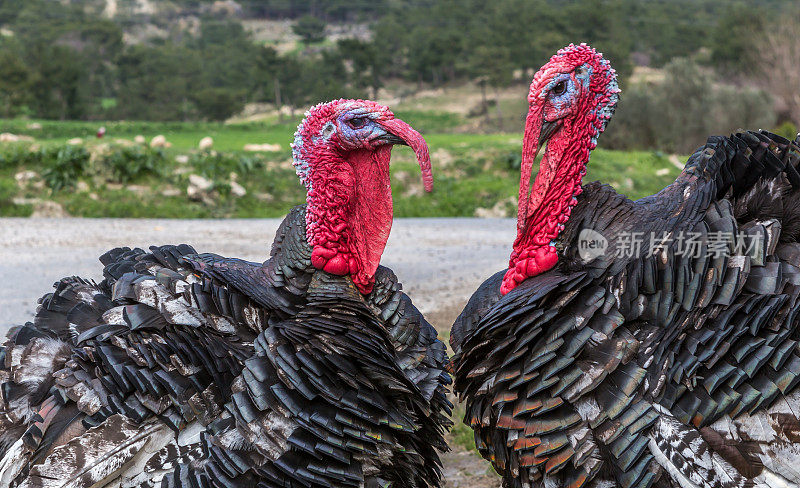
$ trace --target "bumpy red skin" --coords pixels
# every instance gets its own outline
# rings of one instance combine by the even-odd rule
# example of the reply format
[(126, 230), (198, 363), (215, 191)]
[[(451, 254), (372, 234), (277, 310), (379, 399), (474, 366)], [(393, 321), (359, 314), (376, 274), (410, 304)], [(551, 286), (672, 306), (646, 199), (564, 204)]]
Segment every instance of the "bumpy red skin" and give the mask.
[[(528, 278), (552, 269), (558, 262), (557, 250), (549, 244), (556, 239), (577, 201), (575, 197), (581, 193), (581, 185), (591, 150), (595, 148), (597, 136), (601, 133), (612, 113), (618, 90), (614, 71), (601, 55), (585, 44), (578, 46), (571, 45), (561, 50), (537, 72), (531, 84), (528, 99), (530, 107), (527, 118), (523, 147), (518, 216), (518, 234), (513, 247), (508, 269), (501, 284), (501, 293), (506, 294)], [(529, 196), (530, 179), (543, 122), (557, 122), (560, 126), (550, 138), (532, 189)], [(553, 82), (564, 78), (561, 74), (567, 74), (575, 90), (568, 99), (556, 103), (550, 94)], [(578, 68), (590, 70), (588, 77), (580, 78), (576, 72)], [(612, 110), (604, 110), (608, 105)]]
[(355, 100), (340, 100), (312, 107), (298, 129), (293, 146), (296, 166), (302, 160), (305, 164), (297, 170), (307, 188), (306, 233), (312, 252), (311, 260), (314, 267), (336, 275), (349, 275), (361, 293), (370, 294), (374, 284), (374, 276), (391, 229), (393, 213), (389, 172), (389, 165), (392, 145), (378, 139), (360, 137), (353, 131), (346, 138), (341, 131), (350, 129), (340, 126), (342, 113), (355, 109), (360, 110), (388, 132), (401, 138), (414, 149), (421, 167), (426, 190), (431, 191), (432, 179), (427, 145), (420, 134), (394, 116), (388, 108), (371, 101)]

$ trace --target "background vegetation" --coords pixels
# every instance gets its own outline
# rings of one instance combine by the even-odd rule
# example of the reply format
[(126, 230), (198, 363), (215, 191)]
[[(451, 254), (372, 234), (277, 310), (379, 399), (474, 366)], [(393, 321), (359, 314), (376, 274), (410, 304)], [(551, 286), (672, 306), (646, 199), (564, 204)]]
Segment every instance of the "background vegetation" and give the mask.
[[(590, 167), (590, 176), (615, 183), (633, 198), (652, 192), (669, 180), (683, 159), (671, 155), (689, 153), (709, 136), (742, 128), (768, 128), (794, 138), (800, 109), (800, 10), (792, 0), (715, 1), (711, 0), (291, 0), (0, 0), (0, 133), (14, 134), (0, 142), (0, 215), (25, 215), (36, 211), (39, 201), (54, 201), (70, 214), (90, 216), (278, 216), (303, 197), (293, 176), (287, 144), (303, 110), (311, 104), (337, 97), (370, 97), (386, 102), (426, 135), (437, 160), (437, 191), (422, 201), (409, 154), (399, 150), (395, 168), (398, 215), (508, 215), (513, 208), (526, 89), (533, 72), (559, 48), (570, 42), (588, 42), (606, 54), (620, 74), (623, 98), (601, 146)], [(201, 194), (187, 195), (193, 174), (209, 181)], [(243, 151), (249, 143), (281, 145), (276, 151)], [(172, 147), (149, 144), (157, 134), (165, 135)], [(214, 137), (213, 146), (200, 150), (196, 144), (205, 136)], [(108, 131), (105, 139), (93, 138), (101, 125)]]

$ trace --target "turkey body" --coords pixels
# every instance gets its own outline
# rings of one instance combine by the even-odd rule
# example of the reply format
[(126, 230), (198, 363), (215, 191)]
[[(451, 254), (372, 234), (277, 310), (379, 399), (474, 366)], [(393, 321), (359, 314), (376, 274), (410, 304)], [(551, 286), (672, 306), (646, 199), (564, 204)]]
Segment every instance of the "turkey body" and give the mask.
[[(692, 156), (678, 179), (659, 193), (634, 202), (599, 183), (586, 184), (556, 243), (560, 261), (554, 269), (530, 278), (504, 296), (499, 292), (503, 271), (490, 278), (477, 290), (452, 328), (455, 390), (467, 403), (465, 422), (473, 428), (478, 449), (502, 473), (506, 487), (623, 487), (627, 488), (792, 487), (800, 484), (800, 330), (800, 246), (797, 242), (800, 204), (799, 146), (771, 133), (746, 133), (712, 138)], [(587, 240), (602, 244), (599, 252), (586, 254)], [(694, 252), (684, 250), (689, 236), (696, 242)], [(640, 247), (630, 247), (638, 232)]]
[[(42, 298), (34, 322), (11, 330), (3, 351), (2, 400), (0, 415), (0, 485), (18, 487), (157, 486), (187, 479), (173, 474), (194, 465), (208, 470), (201, 482), (235, 478), (230, 469), (248, 471), (243, 458), (218, 460), (218, 451), (210, 446), (211, 433), (234, 428), (254, 375), (266, 382), (259, 360), (276, 364), (265, 387), (277, 394), (250, 398), (269, 420), (250, 430), (250, 441), (223, 436), (239, 448), (260, 453), (262, 465), (272, 463), (294, 473), (302, 472), (298, 464), (310, 456), (322, 467), (350, 466), (349, 481), (355, 484), (357, 456), (349, 445), (335, 445), (330, 435), (315, 439), (309, 455), (297, 455), (301, 426), (315, 415), (336, 415), (338, 410), (363, 408), (361, 395), (379, 403), (385, 395), (403, 405), (392, 410), (399, 418), (368, 431), (380, 438), (399, 430), (405, 433), (381, 454), (390, 454), (413, 443), (420, 431), (440, 439), (448, 408), (443, 392), (449, 378), (442, 370), (447, 356), (435, 332), (408, 300), (390, 270), (382, 269), (373, 294), (352, 296), (353, 307), (332, 318), (328, 309), (338, 305), (339, 288), (354, 289), (348, 277), (332, 277), (310, 265), (311, 250), (305, 238), (305, 205), (289, 213), (278, 231), (269, 260), (261, 264), (196, 252), (187, 245), (154, 247), (150, 252), (120, 248), (101, 256), (105, 279), (98, 284), (72, 276), (58, 281), (54, 292)], [(367, 391), (379, 383), (353, 383), (351, 404), (313, 404), (304, 399), (290, 407), (281, 400), (296, 399), (304, 381), (320, 381), (335, 392), (350, 374), (358, 377), (358, 370), (341, 373), (349, 358), (343, 353), (340, 363), (326, 363), (327, 370), (293, 371), (290, 367), (309, 363), (301, 356), (305, 343), (336, 329), (345, 343), (355, 314), (361, 314), (357, 338), (376, 348), (355, 347), (365, 356), (356, 368), (370, 362), (383, 366), (381, 372), (399, 385), (391, 391)], [(275, 338), (276, 324), (307, 324), (290, 332), (296, 350), (268, 346)], [(421, 447), (416, 451), (428, 459), (407, 461), (406, 471), (428, 469), (437, 474), (438, 455)], [(309, 317), (326, 317), (327, 330), (316, 330)], [(332, 350), (345, 350), (348, 344), (331, 345)], [(311, 429), (310, 438), (321, 433)]]

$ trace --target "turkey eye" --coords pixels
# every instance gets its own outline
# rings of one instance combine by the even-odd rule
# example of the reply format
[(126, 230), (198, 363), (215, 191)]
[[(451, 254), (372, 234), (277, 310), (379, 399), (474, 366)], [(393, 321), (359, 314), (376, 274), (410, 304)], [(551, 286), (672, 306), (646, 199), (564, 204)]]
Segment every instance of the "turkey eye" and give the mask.
[(366, 118), (360, 117), (356, 117), (358, 118), (353, 118), (348, 121), (348, 123), (352, 128), (357, 129), (363, 127), (366, 123)]
[(555, 85), (552, 90), (552, 92), (556, 95), (560, 95), (564, 93), (566, 89), (566, 83), (565, 81), (561, 81)]

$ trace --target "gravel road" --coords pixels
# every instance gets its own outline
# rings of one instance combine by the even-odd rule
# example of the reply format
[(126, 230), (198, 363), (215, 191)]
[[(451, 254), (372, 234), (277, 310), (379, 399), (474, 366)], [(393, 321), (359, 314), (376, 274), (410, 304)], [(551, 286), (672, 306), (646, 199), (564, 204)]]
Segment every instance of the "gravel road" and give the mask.
[[(110, 219), (30, 219), (0, 218), (0, 333), (4, 334), (7, 327), (32, 319), (38, 298), (50, 291), (54, 281), (65, 276), (73, 275), (100, 280), (102, 268), (97, 258), (108, 249), (120, 246), (144, 247), (155, 244), (188, 243), (200, 252), (209, 252), (256, 261), (265, 260), (281, 219), (225, 220)], [(396, 219), (382, 263), (393, 269), (416, 304), (440, 330), (446, 330), (471, 294), (484, 279), (505, 266), (515, 233), (514, 221), (510, 219)]]

